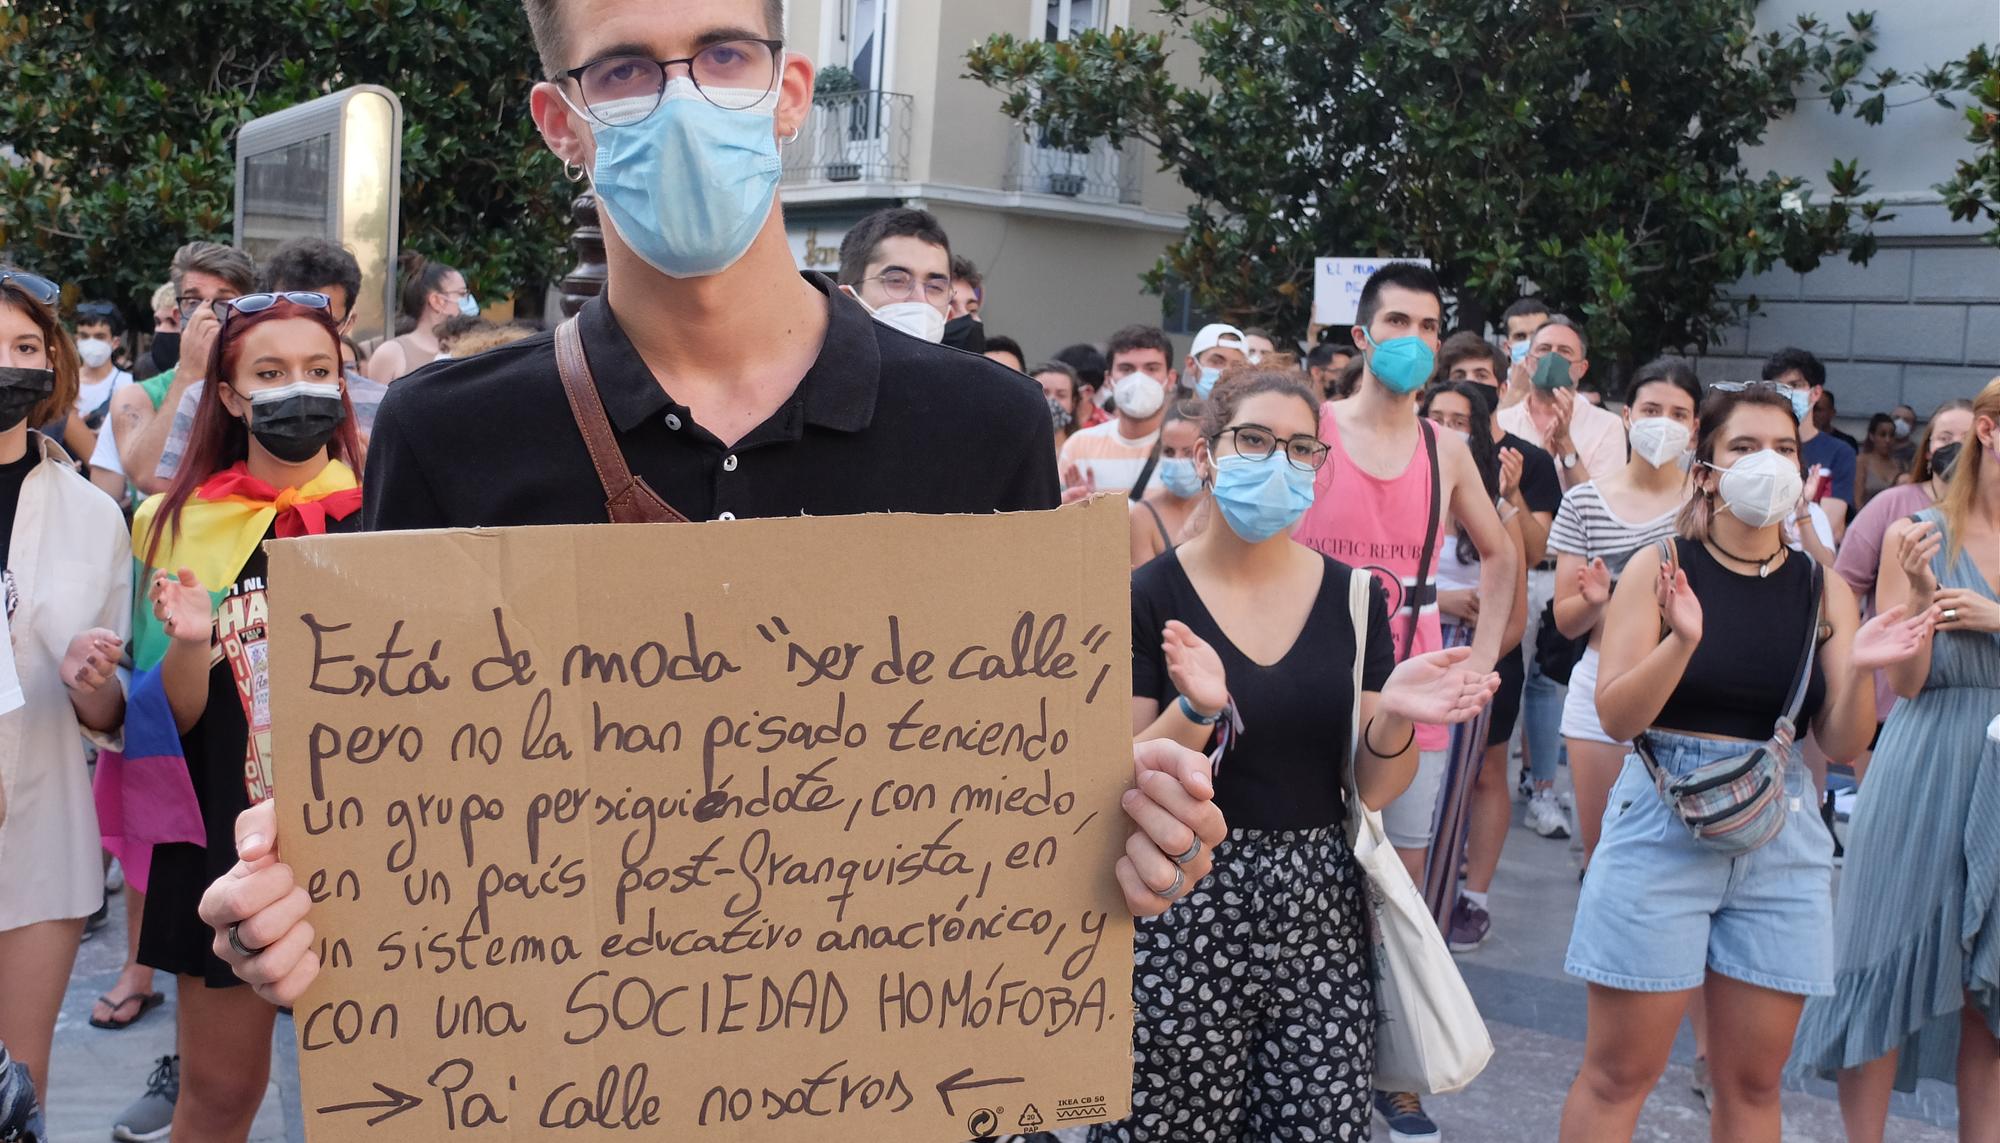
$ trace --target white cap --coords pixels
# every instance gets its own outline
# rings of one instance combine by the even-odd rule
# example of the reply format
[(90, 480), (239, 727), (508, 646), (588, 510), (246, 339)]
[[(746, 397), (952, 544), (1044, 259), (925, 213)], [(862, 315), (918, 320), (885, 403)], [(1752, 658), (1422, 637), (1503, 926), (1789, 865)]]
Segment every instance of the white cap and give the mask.
[(1252, 352), (1242, 332), (1234, 326), (1221, 323), (1213, 323), (1202, 328), (1195, 336), (1190, 353), (1196, 359), (1209, 350), (1217, 347), (1234, 349), (1242, 352), (1247, 360)]

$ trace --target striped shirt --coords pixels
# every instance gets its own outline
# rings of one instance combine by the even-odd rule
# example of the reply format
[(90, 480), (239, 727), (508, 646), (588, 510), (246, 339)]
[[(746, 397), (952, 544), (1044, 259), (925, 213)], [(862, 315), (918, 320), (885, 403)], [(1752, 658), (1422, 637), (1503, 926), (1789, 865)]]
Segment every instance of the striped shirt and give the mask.
[(1137, 440), (1128, 440), (1118, 433), (1119, 423), (1116, 419), (1078, 432), (1067, 438), (1060, 455), (1059, 472), (1066, 476), (1072, 464), (1093, 481), (1096, 491), (1127, 492), (1133, 487), (1151, 454), (1158, 436), (1157, 431)]
[(1604, 500), (1594, 480), (1571, 488), (1565, 495), (1552, 523), (1547, 543), (1549, 552), (1573, 555), (1588, 560), (1603, 558), (1615, 581), (1633, 554), (1659, 540), (1674, 537), (1678, 509), (1644, 522), (1633, 523), (1616, 516)]

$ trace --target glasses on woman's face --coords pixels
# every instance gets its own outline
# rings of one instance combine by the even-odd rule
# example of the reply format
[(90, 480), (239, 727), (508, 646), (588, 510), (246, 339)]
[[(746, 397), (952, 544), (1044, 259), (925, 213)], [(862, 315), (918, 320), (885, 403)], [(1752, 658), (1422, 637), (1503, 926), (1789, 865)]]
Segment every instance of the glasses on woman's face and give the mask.
[(1433, 411), (1429, 415), (1430, 419), (1449, 430), (1457, 432), (1469, 432), (1471, 427), (1471, 418), (1468, 414)]
[[(877, 276), (863, 280), (879, 282), (885, 294), (897, 302), (917, 299), (919, 283), (915, 275), (906, 270), (890, 269)], [(953, 289), (953, 283), (947, 278), (930, 278), (921, 283), (922, 300), (941, 308), (947, 305)]]
[(648, 118), (662, 103), (671, 68), (682, 67), (698, 92), (710, 103), (725, 110), (746, 110), (759, 104), (776, 86), (782, 40), (743, 39), (713, 43), (691, 57), (663, 61), (636, 55), (609, 55), (562, 74), (578, 83), (587, 113), (608, 127), (630, 125)]
[(1217, 438), (1231, 437), (1236, 454), (1257, 460), (1267, 459), (1282, 447), (1288, 463), (1301, 470), (1316, 471), (1322, 467), (1328, 455), (1329, 445), (1313, 436), (1299, 435), (1282, 440), (1270, 429), (1260, 425), (1244, 424), (1226, 427)]
[(20, 290), (42, 305), (55, 305), (60, 298), (61, 290), (58, 284), (41, 276), (18, 271), (0, 271), (0, 287), (11, 286)]

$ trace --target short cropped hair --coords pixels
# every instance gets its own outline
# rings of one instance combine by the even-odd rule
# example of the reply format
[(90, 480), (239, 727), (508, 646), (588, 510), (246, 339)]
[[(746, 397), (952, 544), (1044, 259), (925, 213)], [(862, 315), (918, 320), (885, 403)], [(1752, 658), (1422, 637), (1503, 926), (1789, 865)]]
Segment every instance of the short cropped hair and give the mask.
[(328, 285), (337, 285), (345, 294), (345, 312), (351, 312), (360, 292), (362, 275), (358, 261), (343, 245), (321, 238), (301, 238), (283, 243), (266, 261), (261, 274), (262, 289), (273, 292), (316, 289)]
[(894, 237), (912, 237), (950, 253), (949, 239), (935, 217), (925, 210), (903, 207), (889, 207), (864, 217), (849, 230), (841, 243), (838, 284), (859, 287), (866, 274), (866, 269), (881, 242)]
[(255, 290), (256, 268), (251, 256), (236, 247), (207, 241), (195, 241), (179, 247), (170, 263), (170, 281), (178, 293), (188, 272), (202, 272), (225, 279), (240, 295)]
[(1462, 361), (1484, 357), (1490, 360), (1496, 378), (1504, 378), (1508, 370), (1508, 361), (1505, 355), (1479, 334), (1469, 330), (1462, 330), (1443, 341), (1437, 356), (1437, 378), (1447, 379), (1453, 367)]
[(1125, 327), (1111, 336), (1106, 353), (1107, 364), (1114, 363), (1120, 354), (1137, 350), (1151, 349), (1159, 351), (1172, 369), (1175, 354), (1172, 342), (1158, 326), (1140, 324)]
[(1366, 280), (1358, 300), (1355, 324), (1364, 328), (1370, 325), (1380, 306), (1380, 292), (1384, 287), (1393, 286), (1416, 292), (1427, 293), (1437, 299), (1442, 310), (1443, 301), (1441, 285), (1435, 273), (1427, 267), (1411, 262), (1388, 262), (1378, 269)]
[(1504, 330), (1507, 322), (1514, 318), (1553, 314), (1550, 308), (1540, 297), (1528, 296), (1517, 300), (1504, 311), (1501, 317), (1501, 325)]
[[(561, 27), (561, 17), (558, 9), (560, 0), (525, 0), (525, 8), (533, 40), (547, 79), (554, 81), (570, 66), (565, 59), (566, 46)], [(784, 31), (784, 0), (764, 0), (764, 11), (767, 37), (774, 39), (782, 39)]]

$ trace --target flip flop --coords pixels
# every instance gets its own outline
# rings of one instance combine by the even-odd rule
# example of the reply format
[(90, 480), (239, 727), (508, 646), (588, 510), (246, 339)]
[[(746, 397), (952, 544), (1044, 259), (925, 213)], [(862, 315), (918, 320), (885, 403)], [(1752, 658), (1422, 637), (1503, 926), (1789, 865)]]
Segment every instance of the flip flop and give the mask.
[[(135, 1024), (151, 1010), (164, 1003), (165, 997), (161, 992), (134, 994), (115, 1000), (108, 995), (98, 997), (98, 1001), (110, 1006), (112, 1019), (101, 1020), (92, 1015), (88, 1022), (93, 1027), (111, 1030), (120, 1030)], [(138, 1010), (129, 1020), (117, 1020), (118, 1012), (135, 1002), (139, 1004)]]

